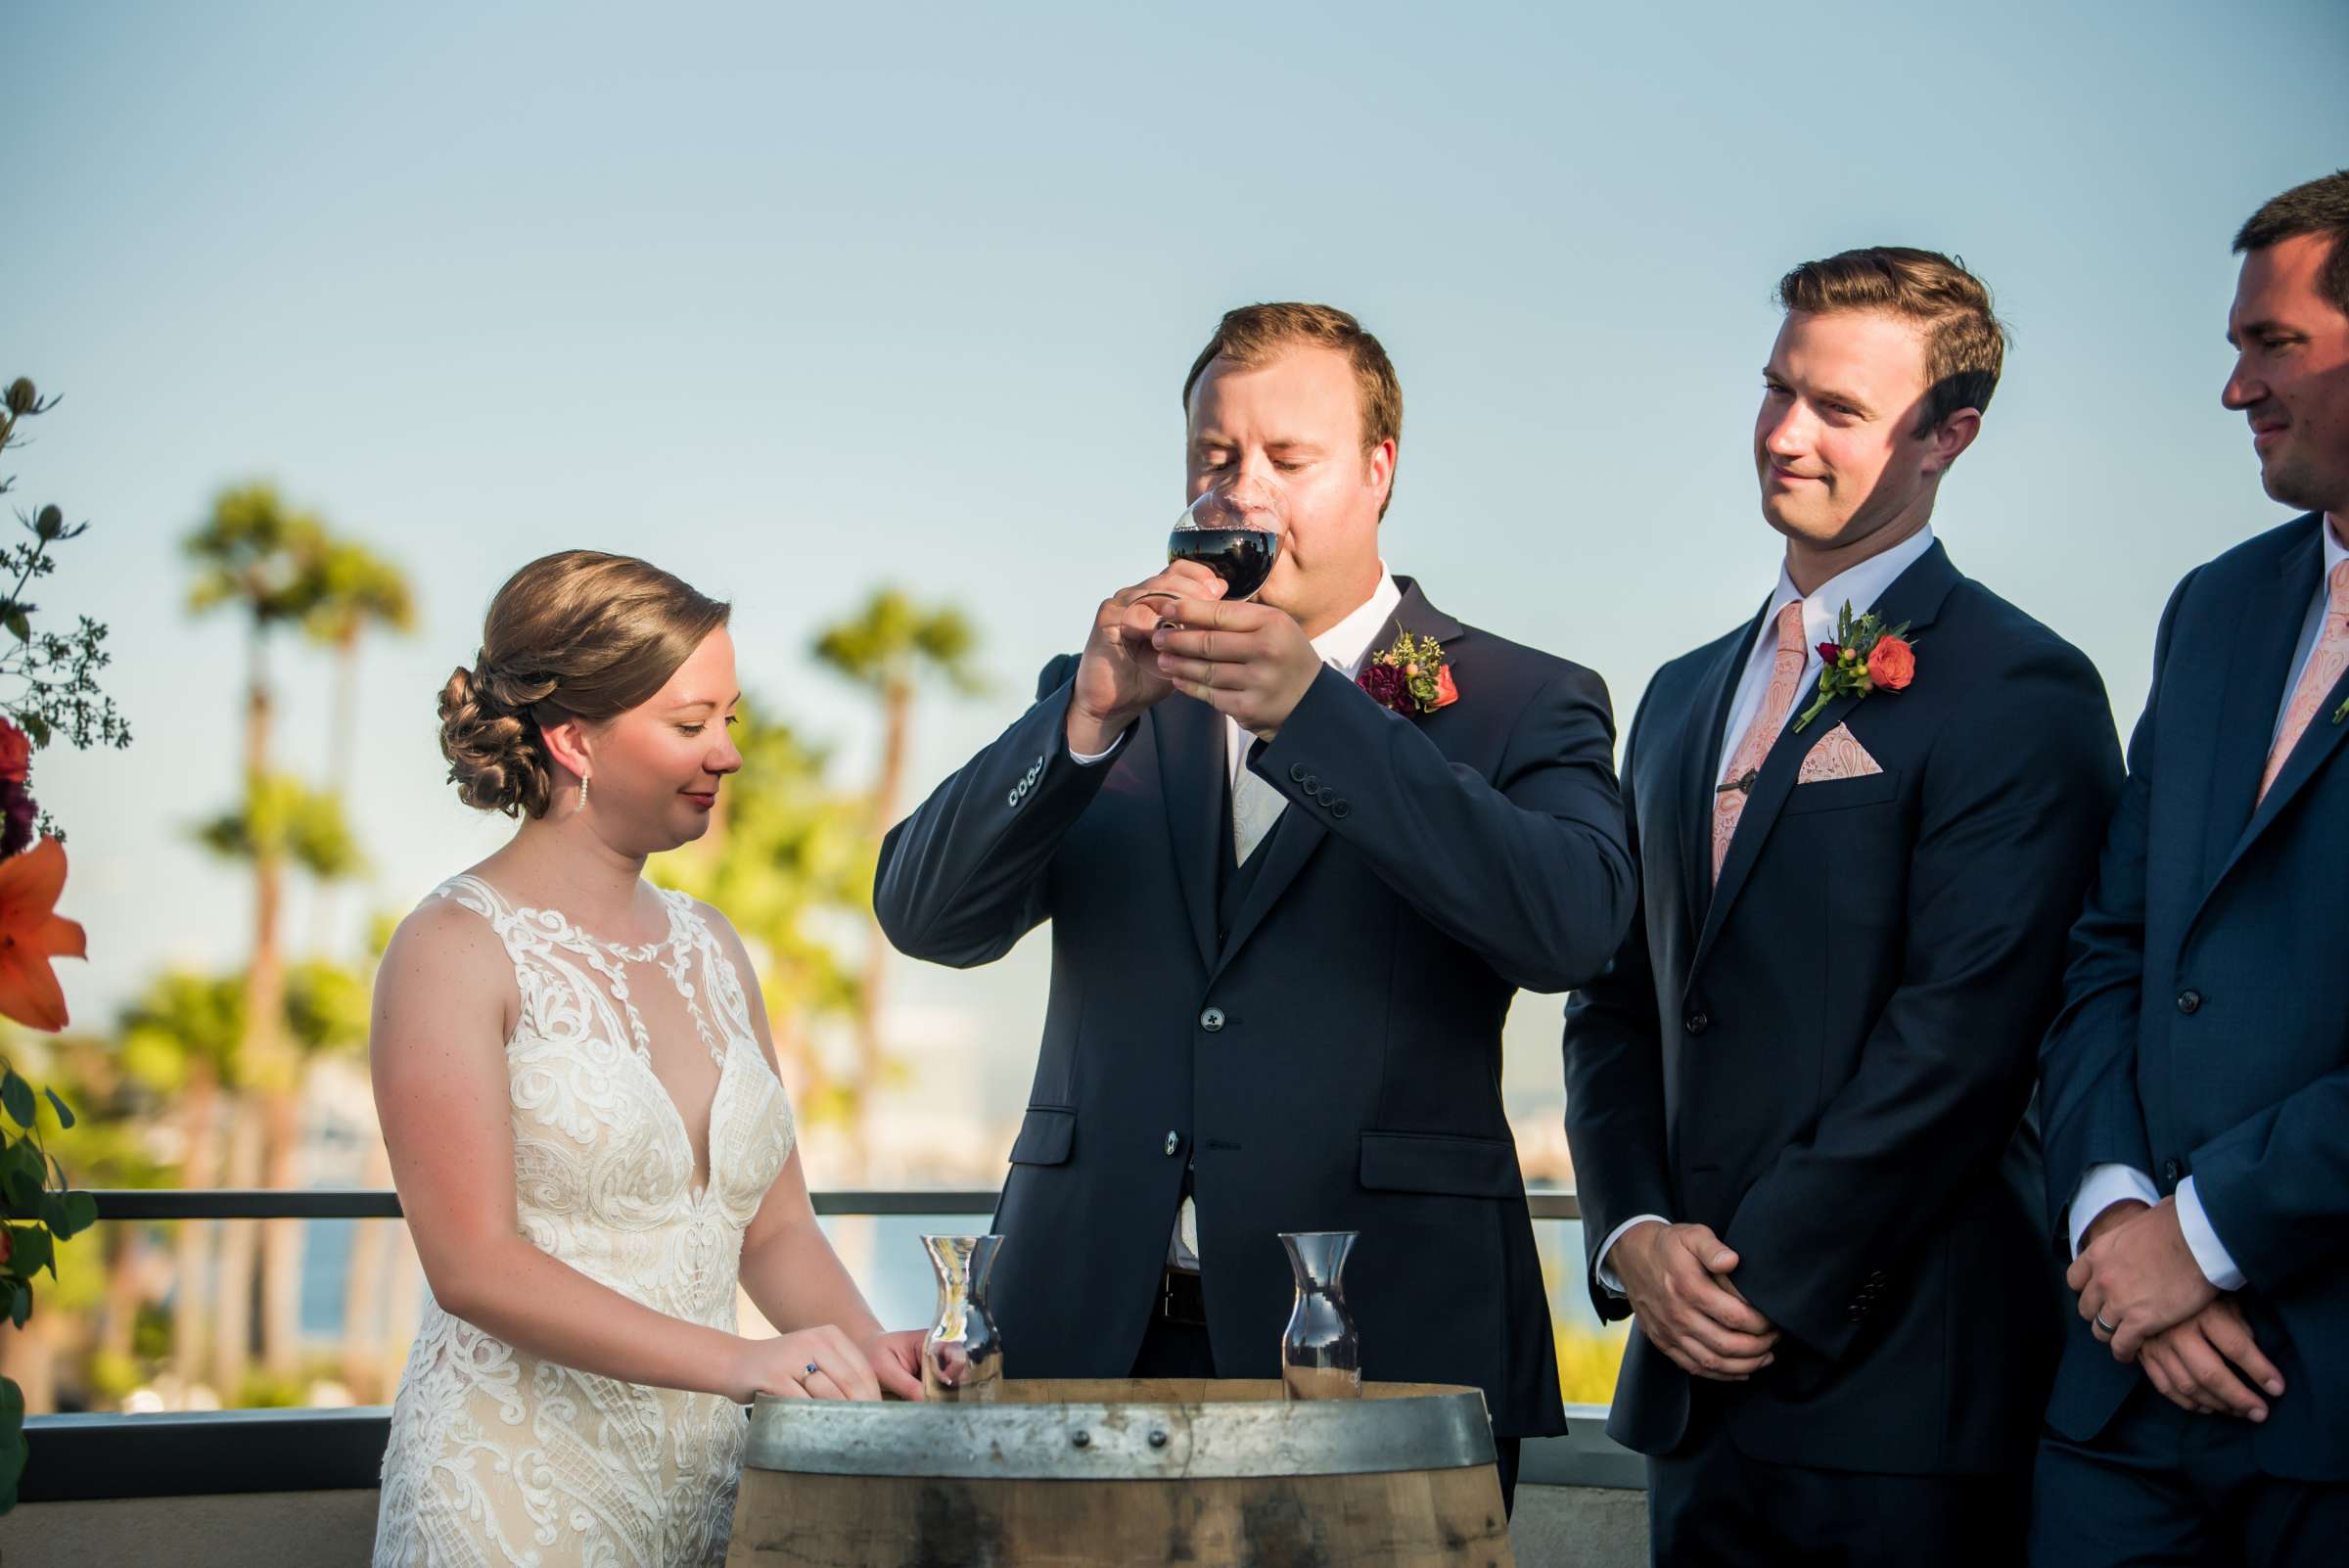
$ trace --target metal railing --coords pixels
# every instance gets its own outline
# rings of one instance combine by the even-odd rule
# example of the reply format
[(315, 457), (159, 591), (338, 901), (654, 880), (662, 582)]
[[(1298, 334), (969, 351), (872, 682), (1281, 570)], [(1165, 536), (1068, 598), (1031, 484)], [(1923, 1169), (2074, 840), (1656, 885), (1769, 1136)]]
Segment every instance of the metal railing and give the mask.
[[(339, 1409), (262, 1409), (133, 1414), (98, 1413), (34, 1416), (26, 1421), (36, 1453), (20, 1493), (25, 1502), (373, 1487), (388, 1427), (388, 1406)], [(391, 1189), (99, 1189), (91, 1191), (100, 1221), (123, 1222), (299, 1220), (395, 1220), (403, 1217), (397, 1194)], [(1525, 1483), (1637, 1488), (1644, 1484), (1639, 1458), (1605, 1438), (1603, 1407), (1569, 1405), (1569, 1434), (1527, 1443), (1521, 1472)], [(810, 1193), (819, 1217), (991, 1216), (999, 1193), (991, 1189), (837, 1189)], [(1529, 1210), (1537, 1221), (1579, 1221), (1575, 1194), (1544, 1190), (1528, 1192)]]
[[(91, 1191), (101, 1221), (145, 1222), (297, 1219), (301, 1220), (401, 1219), (403, 1214), (394, 1190), (369, 1188), (222, 1189), (99, 1189)], [(814, 1210), (819, 1216), (895, 1217), (929, 1215), (992, 1215), (999, 1193), (990, 1189), (837, 1189), (810, 1193)], [(1541, 1190), (1528, 1193), (1529, 1208), (1535, 1220), (1575, 1221), (1581, 1218), (1575, 1193)]]

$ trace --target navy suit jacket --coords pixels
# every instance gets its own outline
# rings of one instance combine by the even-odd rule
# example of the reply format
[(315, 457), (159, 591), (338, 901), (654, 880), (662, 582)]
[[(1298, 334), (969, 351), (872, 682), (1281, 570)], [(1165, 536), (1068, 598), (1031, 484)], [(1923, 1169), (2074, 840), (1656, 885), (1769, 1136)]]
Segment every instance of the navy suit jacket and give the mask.
[[(1916, 1474), (2009, 1472), (2029, 1464), (2059, 1333), (2060, 1280), (2044, 1249), (2043, 1178), (2028, 1118), (2036, 1046), (2057, 1005), (2063, 935), (2076, 915), (2122, 769), (2102, 682), (2080, 651), (1955, 570), (1938, 542), (1890, 584), (1874, 608), (1888, 625), (1908, 621), (1917, 662), (1908, 690), (1835, 699), (1799, 734), (1789, 721), (1762, 765), (1716, 887), (1710, 829), (1727, 718), (1759, 620), (1665, 667), (1652, 681), (1626, 743), (1626, 809), (1642, 876), (1642, 911), (1608, 972), (1571, 998), (1565, 1034), (1568, 1128), (1591, 1261), (1614, 1227), (1642, 1212), (1708, 1225), (1741, 1256), (1733, 1284), (1783, 1331), (1773, 1363), (1743, 1384), (1716, 1384), (1731, 1440), (1747, 1455), (1819, 1468)], [(1633, 1328), (1609, 1426), (1620, 1442), (1652, 1454), (1672, 1452), (1687, 1434), (1692, 1380)], [(1802, 757), (1842, 723), (1883, 769), (1873, 775), (1798, 783)], [(1592, 1278), (1601, 1316), (1630, 1313)]]
[(1613, 727), (1603, 685), (1591, 671), (1465, 626), (1437, 611), (1408, 580), (1381, 647), (1402, 627), (1442, 641), (1459, 701), (1421, 718), (1399, 716), (1324, 669), (1272, 742), (1252, 747), (1250, 765), (1290, 802), (1236, 895), (1220, 898), (1218, 857), (1228, 861), (1224, 720), (1207, 705), (1176, 694), (1153, 708), (1097, 766), (1073, 762), (1063, 738), (1075, 657), (1046, 667), (1036, 705), (891, 833), (882, 852), (875, 909), (903, 952), (963, 967), (996, 959), (1037, 923), (1051, 921), (1051, 989), (1035, 1084), (995, 1221), (1006, 1239), (991, 1284), (1009, 1369), (1021, 1376), (1127, 1376), (1154, 1308), (1186, 1163), (1192, 1164), (1209, 1331), (1221, 1376), (1272, 1377), (1293, 1295), (1280, 1230), (1359, 1230), (1344, 1282), (1368, 1377), (1480, 1386), (1501, 1436), (1564, 1430), (1549, 1314), (1500, 1083), (1502, 1020), (1517, 988), (1560, 992), (1601, 968), (1630, 919), (1635, 891), (1612, 763)]
[[(2287, 1383), (2252, 1441), (2267, 1473), (2311, 1481), (2349, 1479), (2349, 761), (2333, 713), (2349, 695), (2349, 677), (2335, 686), (2263, 801), (2257, 795), (2298, 636), (2322, 576), (2322, 518), (2309, 515), (2248, 541), (2188, 575), (2173, 594), (2158, 630), (2152, 690), (2130, 746), (2129, 779), (2087, 908), (2073, 931), (2064, 1008), (2042, 1047), (2052, 1245), (2069, 1257), (2067, 1203), (2090, 1167), (2115, 1161), (2145, 1171), (2167, 1196), (2189, 1175), (2215, 1231), (2248, 1280), (2238, 1298), (2257, 1340)], [(2117, 1362), (2074, 1315), (2050, 1410), (2050, 1425), (2076, 1441), (2097, 1434), (2142, 1372)]]

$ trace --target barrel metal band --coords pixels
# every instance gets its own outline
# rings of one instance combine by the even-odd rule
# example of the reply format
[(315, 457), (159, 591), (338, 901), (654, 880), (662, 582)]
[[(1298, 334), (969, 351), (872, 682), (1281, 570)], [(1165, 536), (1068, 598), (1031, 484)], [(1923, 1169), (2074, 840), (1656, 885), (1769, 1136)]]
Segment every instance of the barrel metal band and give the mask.
[(1472, 1391), (1398, 1399), (1300, 1402), (930, 1405), (758, 1399), (743, 1457), (747, 1467), (790, 1473), (931, 1478), (1185, 1480), (1380, 1473), (1470, 1467), (1494, 1463), (1496, 1452), (1482, 1398)]

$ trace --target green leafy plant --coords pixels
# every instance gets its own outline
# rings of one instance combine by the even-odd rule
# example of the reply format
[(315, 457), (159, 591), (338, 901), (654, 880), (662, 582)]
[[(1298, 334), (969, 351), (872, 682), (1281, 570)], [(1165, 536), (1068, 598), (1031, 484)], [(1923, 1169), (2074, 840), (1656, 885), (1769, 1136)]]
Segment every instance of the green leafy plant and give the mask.
[[(12, 1067), (0, 1069), (0, 1107), (14, 1130), (0, 1125), (0, 1190), (12, 1219), (0, 1231), (0, 1296), (9, 1324), (22, 1331), (34, 1310), (33, 1278), (44, 1269), (56, 1279), (55, 1248), (94, 1223), (98, 1208), (90, 1194), (70, 1191), (64, 1168), (48, 1153), (39, 1124), (40, 1108), (45, 1101), (61, 1130), (73, 1127), (73, 1114), (53, 1088), (37, 1091)], [(0, 1377), (0, 1513), (14, 1506), (27, 1451), (23, 1431), (23, 1397), (16, 1382)]]
[[(130, 729), (97, 681), (108, 663), (107, 627), (85, 616), (66, 634), (34, 627), (28, 590), (55, 570), (54, 546), (80, 537), (88, 525), (67, 526), (63, 509), (52, 503), (16, 516), (27, 535), (0, 552), (0, 710), (8, 715), (0, 728), (0, 920), (8, 960), (0, 965), (0, 1012), (40, 1030), (63, 1029), (67, 1013), (49, 963), (51, 956), (81, 955), (81, 928), (53, 913), (66, 874), (61, 839), (45, 811), (35, 845), (30, 819), (36, 809), (27, 788), (31, 754), (61, 737), (77, 747), (129, 745)], [(0, 1199), (8, 1218), (0, 1227), (0, 1314), (21, 1333), (34, 1310), (34, 1279), (44, 1268), (56, 1282), (56, 1248), (96, 1222), (97, 1206), (90, 1194), (71, 1192), (66, 1172), (47, 1147), (41, 1126), (43, 1103), (60, 1130), (73, 1127), (74, 1115), (53, 1088), (36, 1089), (4, 1058), (0, 1058)], [(26, 1455), (23, 1391), (12, 1380), (0, 1378), (0, 1513), (14, 1507)], [(21, 424), (52, 409), (28, 378), (19, 377), (0, 390), (0, 453), (23, 443)], [(14, 491), (14, 476), (0, 479), (0, 495)]]

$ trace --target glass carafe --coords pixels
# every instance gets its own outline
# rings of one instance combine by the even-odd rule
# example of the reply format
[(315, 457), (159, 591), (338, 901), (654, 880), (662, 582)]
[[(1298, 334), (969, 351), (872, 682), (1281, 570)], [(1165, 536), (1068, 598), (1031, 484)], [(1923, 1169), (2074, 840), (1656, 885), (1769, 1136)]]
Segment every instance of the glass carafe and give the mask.
[(925, 1398), (932, 1401), (976, 1403), (992, 1401), (1002, 1376), (1002, 1346), (986, 1301), (988, 1276), (1004, 1238), (992, 1234), (981, 1236), (926, 1235), (922, 1239), (939, 1282), (939, 1308), (936, 1321), (924, 1340), (922, 1360)]
[(1341, 1274), (1358, 1232), (1330, 1231), (1279, 1234), (1294, 1273), (1295, 1303), (1281, 1341), (1281, 1370), (1284, 1400), (1359, 1399), (1361, 1385), (1359, 1335), (1346, 1308), (1341, 1285)]

